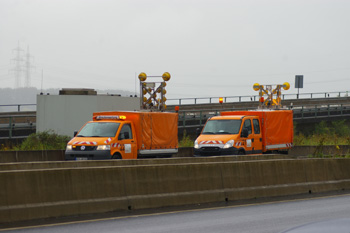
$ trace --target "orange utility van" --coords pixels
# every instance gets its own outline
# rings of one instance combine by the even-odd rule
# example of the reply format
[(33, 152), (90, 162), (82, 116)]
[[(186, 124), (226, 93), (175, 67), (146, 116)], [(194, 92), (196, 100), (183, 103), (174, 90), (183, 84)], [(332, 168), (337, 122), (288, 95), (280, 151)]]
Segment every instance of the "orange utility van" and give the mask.
[(200, 156), (225, 155), (248, 154), (258, 154), (272, 152), (276, 152), (287, 153), (293, 144), (293, 114), (292, 110), (273, 110), (267, 109), (265, 110), (243, 111), (221, 112), (219, 116), (215, 116), (208, 119), (199, 137), (195, 140), (194, 149), (194, 156)]
[(151, 157), (168, 157), (178, 152), (178, 113), (156, 112), (126, 112), (99, 112), (93, 113), (93, 120), (86, 123), (74, 136), (68, 143), (66, 148), (65, 155), (65, 160), (86, 160), (111, 159), (133, 159)]

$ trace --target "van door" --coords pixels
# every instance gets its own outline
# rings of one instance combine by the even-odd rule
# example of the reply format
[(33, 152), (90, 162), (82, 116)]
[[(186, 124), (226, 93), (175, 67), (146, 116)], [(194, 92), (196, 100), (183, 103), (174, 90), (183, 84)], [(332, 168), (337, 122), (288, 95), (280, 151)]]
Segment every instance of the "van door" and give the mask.
[(253, 133), (252, 129), (252, 125), (250, 117), (249, 119), (246, 119), (243, 124), (243, 128), (247, 129), (248, 131), (248, 137), (246, 139), (245, 148), (246, 146), (245, 151), (246, 149), (246, 154), (250, 154), (253, 153), (253, 140), (254, 142), (252, 131)]
[(124, 124), (123, 124), (119, 134), (118, 137), (119, 142), (120, 140), (121, 147), (121, 151), (122, 159), (136, 159), (137, 157), (137, 153), (136, 134), (135, 136), (132, 129), (132, 125), (130, 123), (126, 123)]
[(251, 152), (255, 154), (262, 153), (262, 137), (261, 132), (260, 123), (258, 118), (254, 119), (253, 120), (253, 152)]

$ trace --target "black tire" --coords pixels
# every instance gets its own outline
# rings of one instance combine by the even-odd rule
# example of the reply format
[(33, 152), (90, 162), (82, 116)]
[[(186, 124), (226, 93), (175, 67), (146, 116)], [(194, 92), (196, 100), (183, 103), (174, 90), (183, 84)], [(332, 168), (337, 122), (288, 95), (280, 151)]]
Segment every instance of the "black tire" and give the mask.
[(121, 155), (119, 154), (114, 154), (112, 157), (112, 159), (122, 159)]
[(238, 153), (238, 155), (245, 155), (245, 151), (243, 150), (239, 150)]

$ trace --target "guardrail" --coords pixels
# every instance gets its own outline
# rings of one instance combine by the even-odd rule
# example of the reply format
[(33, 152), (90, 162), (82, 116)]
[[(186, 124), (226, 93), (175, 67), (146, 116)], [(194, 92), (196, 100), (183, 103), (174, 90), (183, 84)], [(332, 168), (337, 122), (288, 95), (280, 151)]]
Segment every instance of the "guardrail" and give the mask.
[[(167, 105), (183, 105), (190, 104), (217, 103), (219, 102), (219, 98), (223, 98), (223, 103), (241, 102), (258, 101), (259, 97), (258, 95), (249, 95), (245, 96), (231, 96), (209, 97), (185, 98), (181, 98), (167, 99)], [(339, 91), (337, 92), (322, 92), (310, 93), (288, 94), (282, 94), (282, 100), (297, 99), (317, 99), (326, 98), (345, 97), (349, 97), (349, 91)], [(0, 111), (4, 112), (19, 111), (17, 112), (26, 111), (36, 111), (36, 104), (9, 104), (7, 105), (0, 105)]]
[[(294, 120), (311, 119), (320, 118), (339, 117), (350, 116), (350, 104), (344, 105), (342, 104), (337, 105), (305, 105), (291, 108), (291, 106), (285, 109), (293, 109), (293, 116)], [(187, 110), (179, 111), (179, 122), (178, 124), (179, 128), (194, 127), (202, 127), (205, 123), (209, 117), (217, 115), (223, 111), (229, 111), (252, 110), (257, 108), (252, 108), (228, 109), (220, 108), (222, 109), (208, 110)]]
[[(341, 118), (346, 116), (350, 116), (350, 104), (329, 104), (327, 105), (310, 105), (294, 106), (293, 108), (289, 106), (285, 109), (293, 109), (294, 112), (294, 120), (313, 119), (324, 119), (332, 117), (337, 118)], [(0, 114), (0, 139), (26, 138), (29, 135), (26, 132), (25, 135), (14, 135), (14, 131), (25, 130), (35, 130), (36, 126), (36, 115), (7, 115), (1, 116)], [(203, 127), (209, 117), (217, 115), (222, 111), (252, 110), (257, 108), (218, 108), (220, 109), (194, 110), (180, 110), (179, 115), (178, 128), (198, 127)], [(16, 122), (16, 118), (22, 118), (21, 122)], [(22, 106), (20, 105), (10, 105), (13, 106)]]
[[(293, 109), (294, 120), (313, 119), (325, 119), (331, 117), (335, 117), (342, 118), (340, 117), (350, 116), (350, 104), (341, 104), (337, 105), (304, 105), (291, 108), (290, 106), (285, 109)], [(202, 127), (206, 122), (208, 118), (212, 116), (219, 115), (221, 111), (253, 110), (257, 108), (219, 108), (221, 109), (195, 110), (180, 110), (179, 113), (178, 128), (198, 127)], [(1, 136), (0, 134), (0, 139), (25, 138), (29, 135), (14, 135), (13, 133), (14, 131), (36, 129), (35, 115), (7, 115), (5, 116), (0, 116), (0, 132), (4, 131), (8, 132), (8, 136)], [(21, 117), (21, 122), (17, 122), (15, 121)]]
[(13, 112), (30, 111), (36, 111), (36, 104), (10, 104), (6, 105), (0, 105), (0, 111), (3, 112)]
[[(219, 103), (219, 98), (223, 98), (223, 102), (226, 103), (237, 102), (241, 102), (258, 101), (259, 97), (258, 95), (249, 95), (247, 96), (232, 96), (208, 97), (190, 98), (168, 99), (167, 101), (167, 105), (183, 105), (190, 104)], [(290, 94), (282, 94), (282, 98), (283, 100), (292, 99), (316, 99), (325, 98), (344, 97), (348, 97), (349, 95), (348, 91), (345, 91), (341, 92), (326, 92), (312, 93)]]
[[(28, 137), (28, 134), (22, 135), (14, 135), (14, 131), (23, 130), (31, 130), (36, 129), (36, 115), (3, 115), (5, 116), (0, 116), (0, 132), (8, 132), (8, 136), (0, 136), (0, 139), (9, 139), (20, 138), (24, 138)], [(21, 119), (20, 122), (16, 122), (16, 119)]]

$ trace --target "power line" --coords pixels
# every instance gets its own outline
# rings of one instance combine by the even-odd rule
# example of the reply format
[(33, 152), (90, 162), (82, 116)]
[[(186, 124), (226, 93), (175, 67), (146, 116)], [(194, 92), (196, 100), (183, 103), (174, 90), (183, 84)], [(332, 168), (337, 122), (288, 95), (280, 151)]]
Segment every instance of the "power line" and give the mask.
[(22, 83), (23, 73), (24, 75), (24, 87), (30, 87), (31, 85), (31, 71), (34, 67), (31, 63), (32, 57), (29, 52), (29, 47), (28, 45), (26, 54), (24, 54), (24, 50), (20, 47), (20, 45), (18, 41), (18, 46), (14, 49), (13, 50), (16, 54), (14, 58), (12, 59), (15, 63), (13, 68), (10, 70), (14, 72), (15, 82), (15, 88), (23, 87)]
[(18, 41), (18, 46), (13, 51), (17, 52), (15, 58), (11, 59), (15, 62), (15, 65), (13, 69), (10, 69), (14, 72), (15, 80), (15, 88), (17, 88), (21, 87), (21, 74), (23, 71), (23, 64), (22, 66), (23, 60), (22, 55), (23, 51), (20, 47), (19, 43)]
[(31, 66), (31, 61), (32, 57), (29, 52), (29, 47), (28, 45), (27, 50), (25, 62), (25, 66), (26, 64), (25, 69), (26, 73), (25, 74), (25, 87), (30, 87), (31, 85), (31, 69), (35, 67), (32, 64)]

